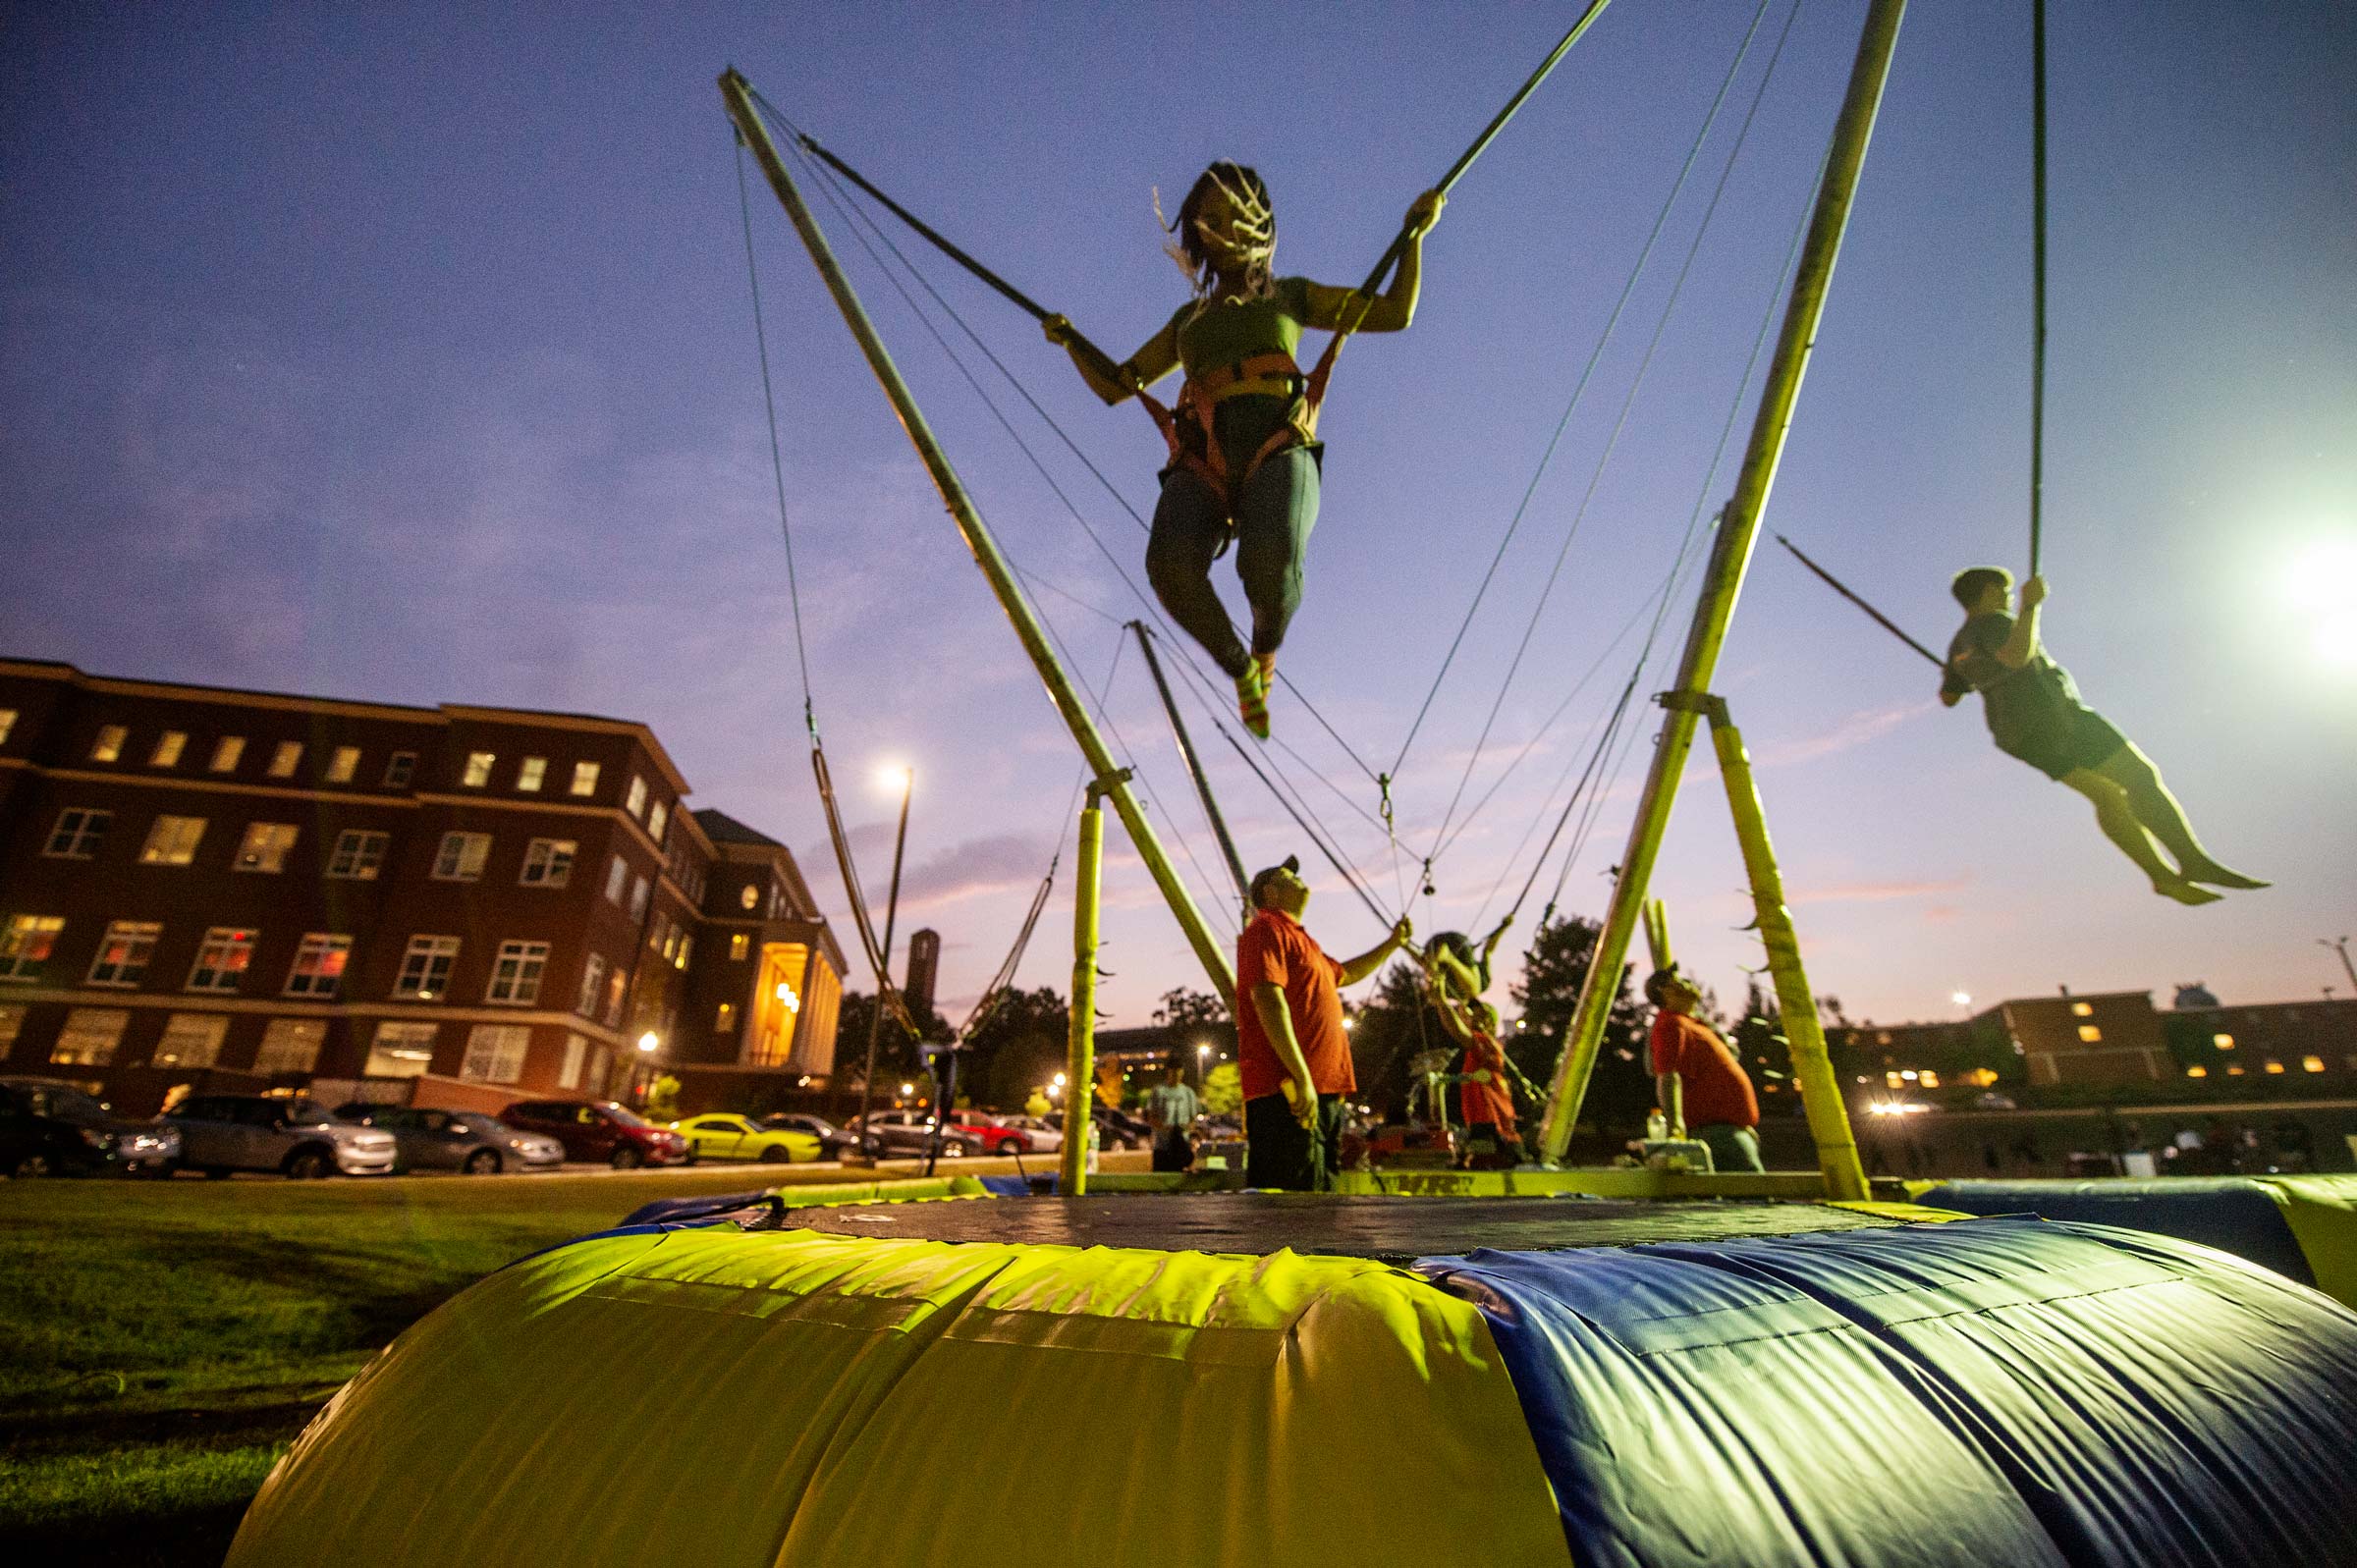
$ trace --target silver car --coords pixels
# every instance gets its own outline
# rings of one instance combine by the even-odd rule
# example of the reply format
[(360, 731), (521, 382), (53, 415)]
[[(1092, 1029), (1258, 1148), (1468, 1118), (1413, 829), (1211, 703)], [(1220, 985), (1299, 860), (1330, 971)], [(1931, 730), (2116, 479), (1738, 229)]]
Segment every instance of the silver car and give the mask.
[(337, 1121), (316, 1102), (304, 1097), (194, 1096), (169, 1110), (165, 1119), (182, 1134), (182, 1166), (199, 1170), (209, 1177), (225, 1177), (237, 1170), (278, 1171), (292, 1178), (308, 1179), (339, 1172), (349, 1175), (382, 1175), (392, 1171), (398, 1151), (390, 1132)]
[(507, 1169), (554, 1169), (564, 1161), (564, 1148), (552, 1137), (515, 1130), (490, 1113), (355, 1103), (339, 1107), (335, 1114), (343, 1121), (375, 1127), (393, 1134), (397, 1148), (398, 1170), (446, 1169), (470, 1174), (495, 1174)]

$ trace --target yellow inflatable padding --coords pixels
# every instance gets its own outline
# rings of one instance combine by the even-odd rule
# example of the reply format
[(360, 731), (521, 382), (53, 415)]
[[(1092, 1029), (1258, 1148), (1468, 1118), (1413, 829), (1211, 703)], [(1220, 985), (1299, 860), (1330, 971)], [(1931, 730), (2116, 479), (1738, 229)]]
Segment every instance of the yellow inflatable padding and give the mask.
[(767, 1191), (793, 1208), (811, 1208), (889, 1201), (988, 1197), (989, 1192), (979, 1179), (968, 1176), (894, 1178), (863, 1181), (816, 1183), (786, 1183)]
[(2267, 1176), (2258, 1178), (2270, 1189), (2309, 1264), (2319, 1289), (2347, 1306), (2357, 1307), (2357, 1175), (2308, 1175), (2304, 1176)]
[(699, 1568), (959, 1567), (980, 1555), (1135, 1566), (1491, 1562), (1569, 1565), (1562, 1527), (1510, 1381), (1480, 1314), (1418, 1277), (1368, 1261), (964, 1244), (713, 1229), (601, 1238), (560, 1249), (493, 1275), (412, 1327), (338, 1395), (279, 1465), (247, 1514), (228, 1568), (352, 1560), (377, 1568), (692, 1562)]
[(1908, 1222), (1944, 1222), (1977, 1217), (1965, 1213), (1912, 1203), (1865, 1200), (1861, 1201), (1830, 1201), (1824, 1206)]

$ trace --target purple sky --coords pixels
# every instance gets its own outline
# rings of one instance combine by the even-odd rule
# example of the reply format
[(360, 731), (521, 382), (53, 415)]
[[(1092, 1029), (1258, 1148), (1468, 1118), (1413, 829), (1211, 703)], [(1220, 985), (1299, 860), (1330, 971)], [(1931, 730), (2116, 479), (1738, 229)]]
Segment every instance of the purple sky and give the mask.
[[(132, 676), (360, 696), (590, 710), (651, 722), (707, 804), (785, 838), (842, 915), (808, 769), (728, 132), (711, 79), (732, 61), (800, 125), (1121, 354), (1182, 297), (1152, 217), (1215, 154), (1256, 163), (1274, 188), (1284, 270), (1355, 283), (1399, 218), (1568, 22), (1568, 7), (1262, 4), (1186, 10), (804, 5), (532, 9), (485, 29), (446, 8), (46, 5), (0, 27), (0, 651)], [(2090, 696), (2158, 761), (2218, 853), (2280, 886), (2197, 911), (2155, 899), (2069, 794), (1991, 749), (1975, 710), (1940, 711), (1932, 672), (1768, 546), (1758, 558), (1717, 682), (1748, 735), (1817, 986), (1879, 1020), (1953, 1015), (1949, 999), (2208, 983), (2229, 1001), (2308, 997), (2341, 976), (2315, 939), (2357, 930), (2357, 658), (2319, 651), (2357, 622), (2357, 13), (2335, 3), (2186, 4), (2054, 9), (2048, 508), (2049, 641)], [(1327, 408), (1326, 503), (1285, 668), (1375, 768), (1390, 766), (1751, 24), (1753, 6), (1620, 0), (1464, 183), (1428, 245), (1426, 299), (1411, 333), (1352, 345)], [(1790, 10), (1774, 0), (1395, 789), (1411, 881), (1576, 517), (1577, 530), (1465, 798), (1537, 743), (1437, 864), (1425, 930), (1502, 908), (1529, 870), (1515, 846), (1631, 669), (1634, 640), (1610, 645), (1732, 481), (1709, 465), (1821, 156), (1865, 8), (1855, 0), (1803, 4), (1641, 384), (1637, 373)], [(1914, 7), (1768, 519), (1930, 642), (1949, 634), (1951, 570), (2025, 558), (2029, 265), (2027, 4)], [(893, 802), (870, 779), (888, 761), (918, 771), (904, 921), (943, 931), (945, 1012), (971, 1001), (1069, 823), (1076, 757), (781, 215), (756, 182), (754, 219), (818, 714), (880, 905)], [(1101, 683), (1136, 600), (820, 199), (846, 263), (1011, 555), (1094, 610), (1039, 595), (1087, 682)], [(1697, 765), (1656, 878), (1687, 964), (1727, 997), (1759, 959), (1716, 771)], [(1018, 313), (913, 248), (918, 265), (1142, 513), (1159, 446), (1135, 409), (1101, 409)], [(1119, 836), (1108, 866), (1105, 1009), (1140, 1023), (1161, 990), (1201, 979)], [(1343, 792), (1278, 754), (1390, 905), (1398, 894), (1370, 782), (1281, 693), (1277, 730)], [(1218, 868), (1133, 651), (1107, 703), (1168, 837)], [(999, 382), (997, 394), (1114, 556), (1141, 585), (1139, 528)], [(1600, 912), (1655, 719), (1649, 709), (1563, 894), (1567, 910)], [(1249, 863), (1308, 847), (1190, 707)], [(1378, 923), (1325, 873), (1310, 925), (1338, 952), (1371, 944)], [(1066, 987), (1069, 895), (1061, 888), (1019, 978)], [(1664, 686), (1692, 598), (1681, 589), (1644, 693)], [(1539, 727), (1602, 657), (1556, 729)]]

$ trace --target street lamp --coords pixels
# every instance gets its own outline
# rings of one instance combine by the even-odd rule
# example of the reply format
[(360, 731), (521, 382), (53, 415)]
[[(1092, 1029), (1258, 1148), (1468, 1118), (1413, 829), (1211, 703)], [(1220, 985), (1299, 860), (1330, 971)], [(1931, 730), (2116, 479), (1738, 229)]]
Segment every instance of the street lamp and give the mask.
[(2335, 951), (2353, 987), (2357, 987), (2357, 964), (2353, 966), (2348, 947), (2350, 937), (2344, 936), (2337, 939), (2316, 939), (2317, 943)]
[(650, 1030), (641, 1035), (636, 1042), (636, 1048), (641, 1054), (652, 1055), (659, 1050), (661, 1042), (659, 1037), (654, 1031)]
[(1952, 993), (1950, 1000), (1953, 1004), (1959, 1007), (1968, 1007), (1971, 1003), (1973, 999), (1969, 993), (1959, 990)]
[[(884, 1007), (883, 993), (889, 983), (889, 970), (897, 921), (897, 909), (913, 781), (913, 770), (902, 764), (882, 771), (878, 780), (888, 788), (898, 785), (902, 796), (888, 901), (887, 919), (883, 946), (883, 968), (871, 1005), (865, 1069), (862, 1080), (860, 1118), (863, 1152), (867, 1154), (869, 1119), (872, 1109), (872, 1089)], [(911, 1090), (909, 1085), (903, 1084), (902, 1095), (904, 1100)]]
[(1198, 1042), (1195, 1048), (1198, 1090), (1203, 1086), (1213, 1049), (1209, 1042)]

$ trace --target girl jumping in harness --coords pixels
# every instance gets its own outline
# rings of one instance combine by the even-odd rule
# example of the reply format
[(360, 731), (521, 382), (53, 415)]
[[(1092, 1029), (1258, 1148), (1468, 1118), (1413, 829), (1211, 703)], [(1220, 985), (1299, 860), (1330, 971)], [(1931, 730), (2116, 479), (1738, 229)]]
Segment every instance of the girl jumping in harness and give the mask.
[[(1109, 406), (1136, 395), (1161, 425), (1172, 450), (1147, 548), (1147, 573), (1163, 606), (1235, 682), (1240, 718), (1256, 737), (1269, 735), (1268, 695), (1283, 635), (1300, 601), (1304, 553), (1318, 512), (1321, 445), (1314, 437), (1319, 393), (1293, 359), (1303, 328), (1389, 333), (1409, 325), (1419, 293), (1421, 241), (1446, 202), (1437, 191), (1420, 196), (1406, 215), (1404, 247), (1389, 289), (1379, 298), (1272, 272), (1276, 228), (1267, 187), (1254, 169), (1222, 160), (1200, 175), (1179, 209), (1172, 252), (1193, 284), (1193, 298), (1125, 362), (1116, 366), (1085, 344), (1062, 315), (1043, 323), (1049, 340), (1067, 348), (1083, 379)], [(1237, 570), (1252, 614), (1250, 648), (1240, 640), (1209, 578), (1212, 566), (1233, 528)], [(1165, 409), (1145, 390), (1173, 369), (1182, 367), (1186, 378), (1174, 407)]]

